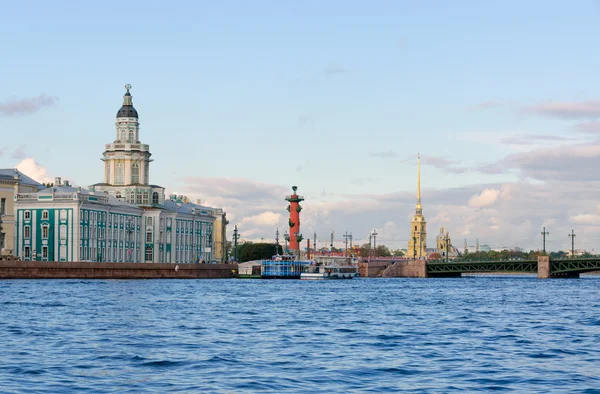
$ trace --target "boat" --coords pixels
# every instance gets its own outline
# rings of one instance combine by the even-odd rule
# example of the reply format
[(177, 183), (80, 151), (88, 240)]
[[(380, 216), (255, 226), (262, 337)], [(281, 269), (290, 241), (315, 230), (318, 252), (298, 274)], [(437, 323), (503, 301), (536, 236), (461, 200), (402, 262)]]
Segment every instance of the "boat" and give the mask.
[(312, 265), (314, 261), (306, 260), (302, 260), (292, 255), (275, 255), (269, 260), (261, 260), (261, 278), (266, 279), (300, 279), (301, 275), (306, 267)]
[(351, 279), (359, 275), (358, 261), (350, 257), (326, 256), (318, 256), (311, 265), (304, 267), (304, 271), (300, 274), (300, 279), (305, 280), (318, 280), (341, 279)]

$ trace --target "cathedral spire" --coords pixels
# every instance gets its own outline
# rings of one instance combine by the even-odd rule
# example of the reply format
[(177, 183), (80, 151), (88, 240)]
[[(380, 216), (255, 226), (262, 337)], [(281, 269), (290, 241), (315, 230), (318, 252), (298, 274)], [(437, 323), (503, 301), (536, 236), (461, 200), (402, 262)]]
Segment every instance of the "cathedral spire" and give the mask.
[(420, 154), (418, 154), (418, 168), (417, 187), (417, 208), (420, 208), (421, 206), (421, 198), (420, 179)]

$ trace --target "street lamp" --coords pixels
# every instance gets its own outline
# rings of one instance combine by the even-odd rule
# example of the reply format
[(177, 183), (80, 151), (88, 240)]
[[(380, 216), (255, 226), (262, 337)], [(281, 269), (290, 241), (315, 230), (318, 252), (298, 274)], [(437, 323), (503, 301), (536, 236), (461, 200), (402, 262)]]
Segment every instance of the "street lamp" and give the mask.
[(377, 257), (376, 240), (376, 238), (378, 234), (375, 228), (372, 233), (373, 239), (373, 247), (374, 251), (373, 253), (375, 258)]
[(285, 247), (285, 255), (288, 255), (288, 243), (290, 239), (290, 236), (288, 232), (287, 231), (284, 233)]
[(413, 259), (416, 260), (417, 251), (416, 248), (416, 235), (413, 235)]
[(127, 235), (127, 244), (126, 246), (127, 260), (131, 259), (131, 261), (133, 261), (132, 250), (130, 249), (131, 245), (131, 235), (134, 231), (131, 227), (131, 223), (133, 219), (134, 218), (128, 217), (126, 220), (126, 226), (125, 230)]

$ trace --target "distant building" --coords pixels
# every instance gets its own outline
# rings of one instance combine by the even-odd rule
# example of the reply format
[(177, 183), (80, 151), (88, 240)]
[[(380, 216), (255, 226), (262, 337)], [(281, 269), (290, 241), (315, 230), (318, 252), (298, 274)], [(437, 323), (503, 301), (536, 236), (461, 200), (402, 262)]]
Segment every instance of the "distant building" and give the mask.
[(427, 256), (426, 234), (426, 221), (423, 215), (422, 211), (420, 187), (420, 154), (418, 157), (417, 197), (416, 208), (411, 224), (411, 228), (406, 257), (411, 258), (422, 258)]
[(115, 142), (105, 146), (104, 157), (104, 182), (91, 185), (89, 190), (73, 187), (58, 178), (53, 187), (34, 193), (19, 193), (15, 196), (16, 228), (15, 240), (17, 255), (24, 260), (61, 261), (149, 262), (188, 263), (213, 260), (214, 229), (217, 216), (225, 216), (221, 210), (190, 203), (184, 196), (172, 195), (166, 200), (163, 187), (149, 184), (150, 162), (149, 145), (140, 144), (138, 114), (133, 106), (128, 84), (123, 104), (117, 114)]
[(443, 227), (441, 227), (440, 232), (436, 238), (436, 246), (435, 253), (439, 253), (444, 259), (447, 255), (448, 258), (455, 258), (461, 255), (457, 248), (452, 245), (451, 239), (448, 231), (444, 232), (445, 231)]
[(1, 222), (0, 237), (0, 254), (5, 255), (14, 255), (15, 231), (14, 200), (16, 194), (23, 193), (35, 193), (44, 188), (44, 186), (16, 169), (0, 169), (0, 218)]
[[(575, 249), (574, 252), (575, 257), (582, 256), (589, 253), (587, 250), (583, 249)], [(567, 257), (572, 257), (572, 250), (570, 249), (564, 251), (567, 255)]]
[(483, 245), (479, 245), (478, 251), (484, 252), (486, 253), (491, 251), (492, 249), (489, 245), (485, 244), (481, 244)]

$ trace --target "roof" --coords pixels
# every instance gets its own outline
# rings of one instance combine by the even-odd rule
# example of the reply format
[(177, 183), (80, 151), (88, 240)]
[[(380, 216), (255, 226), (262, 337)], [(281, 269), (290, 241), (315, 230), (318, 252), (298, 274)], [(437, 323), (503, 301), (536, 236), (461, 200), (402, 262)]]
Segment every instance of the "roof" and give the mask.
[(180, 204), (170, 200), (165, 200), (164, 204), (163, 206), (165, 210), (179, 213), (184, 214), (193, 215), (192, 209), (203, 210), (205, 211), (205, 214), (213, 214), (214, 208), (208, 207), (203, 206), (191, 203)]
[(20, 183), (27, 185), (36, 186), (41, 189), (44, 187), (43, 185), (32, 178), (24, 174), (18, 170), (14, 168), (8, 169), (0, 169), (0, 177), (6, 177), (15, 178), (17, 175)]

